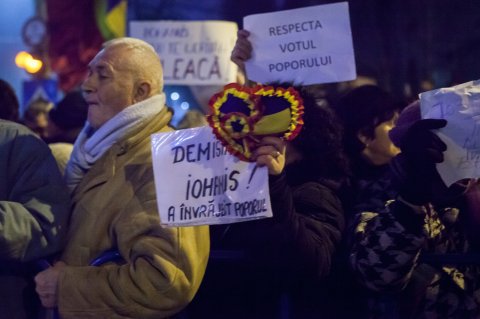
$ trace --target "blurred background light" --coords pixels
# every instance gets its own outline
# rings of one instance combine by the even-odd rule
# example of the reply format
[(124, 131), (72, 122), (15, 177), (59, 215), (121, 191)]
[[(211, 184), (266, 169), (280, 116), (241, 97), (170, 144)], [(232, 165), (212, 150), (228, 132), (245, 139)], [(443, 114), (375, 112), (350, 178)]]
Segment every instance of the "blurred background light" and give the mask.
[(201, 105), (192, 92), (191, 88), (189, 86), (177, 85), (165, 85), (164, 90), (165, 94), (167, 97), (166, 103), (174, 112), (171, 123), (175, 128), (189, 110), (197, 110), (203, 112), (204, 106)]
[(16, 55), (15, 60), (15, 62), (18, 67), (26, 70), (29, 74), (34, 74), (40, 71), (43, 65), (42, 61), (34, 57), (29, 53), (25, 51), (21, 51)]
[(182, 102), (180, 106), (182, 108), (180, 109), (187, 110), (188, 110), (190, 106), (188, 102)]
[(15, 60), (16, 65), (20, 68), (24, 68), (25, 65), (27, 60), (32, 58), (31, 54), (25, 51), (21, 51), (16, 55)]
[(31, 59), (27, 59), (27, 60), (24, 66), (25, 69), (28, 73), (33, 74), (39, 72), (43, 65), (43, 62), (40, 60), (36, 59), (32, 57)]

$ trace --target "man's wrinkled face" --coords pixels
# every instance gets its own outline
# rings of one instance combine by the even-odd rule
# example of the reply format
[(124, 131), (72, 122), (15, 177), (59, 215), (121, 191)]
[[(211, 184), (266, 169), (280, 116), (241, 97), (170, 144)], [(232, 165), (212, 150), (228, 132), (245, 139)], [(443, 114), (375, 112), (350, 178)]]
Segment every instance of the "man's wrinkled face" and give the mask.
[(88, 105), (88, 121), (92, 127), (97, 129), (110, 119), (127, 107), (134, 104), (134, 96), (135, 84), (134, 75), (132, 71), (125, 62), (128, 58), (128, 52), (119, 48), (108, 48), (99, 52), (90, 63), (88, 67), (88, 74), (82, 85), (84, 93), (84, 97)]

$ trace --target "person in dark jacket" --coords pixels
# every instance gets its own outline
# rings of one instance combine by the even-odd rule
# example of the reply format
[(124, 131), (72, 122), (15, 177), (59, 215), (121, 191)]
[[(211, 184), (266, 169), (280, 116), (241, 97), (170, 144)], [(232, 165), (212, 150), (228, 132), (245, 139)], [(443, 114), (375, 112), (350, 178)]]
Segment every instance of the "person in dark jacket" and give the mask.
[(392, 140), (400, 147), (401, 153), (391, 161), (393, 184), (399, 195), (393, 200), (387, 202), (383, 209), (363, 212), (357, 216), (354, 243), (351, 256), (352, 266), (362, 284), (384, 298), (372, 300), (370, 318), (480, 318), (480, 251), (478, 229), (479, 185), (473, 180), (460, 181), (447, 188), (437, 171), (435, 164), (443, 161), (446, 145), (433, 131), (447, 125), (444, 119), (420, 119), (420, 107), (418, 102), (409, 106), (401, 113), (397, 126), (391, 133)]
[(388, 134), (391, 129), (395, 127), (395, 123), (398, 116), (399, 108), (389, 93), (376, 85), (365, 85), (351, 89), (334, 103), (334, 109), (344, 125), (344, 144), (350, 163), (349, 181), (344, 188), (342, 198), (347, 214), (351, 216), (360, 211), (382, 207), (386, 200), (394, 198), (396, 194), (395, 190), (391, 187), (391, 177), (388, 164), (393, 157), (401, 151), (392, 142)]
[(336, 265), (331, 277), (336, 284), (332, 289), (332, 295), (336, 295), (336, 301), (338, 305), (336, 318), (362, 318), (368, 315), (368, 303), (370, 292), (363, 287), (357, 282), (348, 262), (353, 233), (354, 221), (356, 215), (366, 210), (376, 210), (384, 207), (386, 201), (395, 198), (397, 192), (391, 184), (392, 180), (389, 163), (393, 157), (399, 153), (398, 147), (393, 144), (388, 134), (395, 125), (399, 109), (393, 98), (388, 92), (376, 85), (364, 85), (351, 89), (333, 103), (334, 110), (341, 120), (344, 128), (343, 144), (349, 160), (349, 174), (340, 192), (346, 218), (347, 227)]
[(40, 260), (58, 253), (63, 247), (66, 236), (70, 199), (59, 171), (47, 145), (32, 132), (22, 125), (8, 121), (0, 120), (0, 265), (0, 318), (10, 319), (37, 318), (37, 312), (39, 308), (39, 302), (34, 290), (33, 277), (36, 270), (35, 263)]
[[(286, 316), (293, 318), (318, 318), (319, 313), (329, 314), (328, 291), (323, 284), (332, 267), (333, 257), (341, 240), (345, 222), (341, 203), (338, 194), (338, 189), (346, 173), (346, 158), (342, 148), (342, 128), (332, 109), (322, 100), (318, 100), (305, 88), (298, 88), (304, 103), (304, 125), (298, 136), (290, 142), (285, 142), (280, 138), (271, 136), (263, 138), (254, 155), (257, 165), (268, 166), (270, 194), (273, 218), (211, 227), (212, 252), (206, 274), (198, 295), (188, 310), (189, 318), (279, 318)], [(232, 61), (243, 60), (243, 55), (237, 55), (239, 41), (232, 54)]]

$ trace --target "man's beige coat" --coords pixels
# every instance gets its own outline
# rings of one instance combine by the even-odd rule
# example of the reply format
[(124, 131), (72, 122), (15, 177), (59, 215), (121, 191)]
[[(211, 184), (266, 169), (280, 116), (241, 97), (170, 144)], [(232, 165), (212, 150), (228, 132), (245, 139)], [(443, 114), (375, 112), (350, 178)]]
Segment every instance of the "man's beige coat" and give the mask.
[[(209, 239), (208, 226), (169, 228), (160, 225), (155, 192), (150, 140), (150, 135), (155, 132), (172, 130), (167, 126), (172, 115), (164, 108), (158, 116), (149, 120), (141, 129), (114, 146), (100, 159), (92, 167), (75, 190), (73, 196), (73, 210), (66, 250), (61, 258), (68, 266), (60, 279), (59, 290), (59, 310), (62, 318), (162, 318), (167, 317), (181, 310), (193, 297), (199, 286), (205, 271), (209, 253)], [(127, 263), (120, 265), (112, 263), (97, 267), (88, 266), (90, 262), (104, 251), (117, 248)]]

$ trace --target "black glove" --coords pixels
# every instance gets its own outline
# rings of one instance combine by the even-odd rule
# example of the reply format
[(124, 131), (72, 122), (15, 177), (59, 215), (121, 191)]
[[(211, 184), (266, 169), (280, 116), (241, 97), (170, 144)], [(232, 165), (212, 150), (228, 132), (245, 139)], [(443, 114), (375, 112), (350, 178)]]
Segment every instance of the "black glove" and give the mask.
[(443, 183), (436, 169), (435, 164), (444, 161), (443, 153), (446, 149), (446, 144), (434, 133), (430, 130), (445, 127), (447, 121), (442, 119), (424, 119), (416, 122), (408, 129), (400, 140), (400, 145), (401, 153), (394, 158), (390, 164), (393, 174), (393, 185), (396, 186), (400, 196), (406, 201), (412, 204), (421, 205), (428, 203), (432, 200), (433, 189), (436, 183)]

